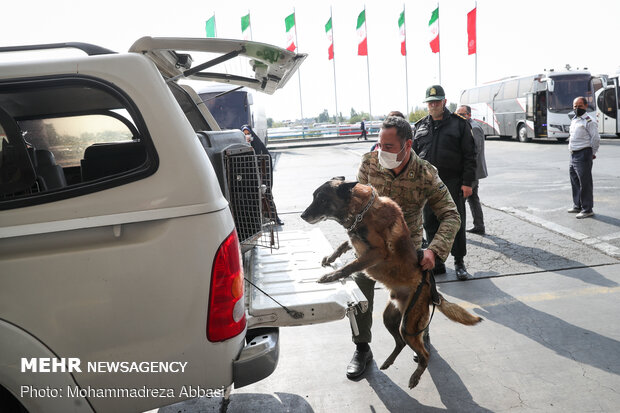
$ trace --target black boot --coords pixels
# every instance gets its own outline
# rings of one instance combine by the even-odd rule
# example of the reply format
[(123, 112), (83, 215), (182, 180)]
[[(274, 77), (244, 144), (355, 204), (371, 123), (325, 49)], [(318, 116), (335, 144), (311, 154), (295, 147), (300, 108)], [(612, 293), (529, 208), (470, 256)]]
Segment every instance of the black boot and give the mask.
[(367, 343), (359, 343), (357, 347), (349, 364), (346, 372), (347, 378), (352, 379), (356, 378), (362, 375), (373, 357), (372, 350), (371, 352), (370, 348)]
[(455, 258), (455, 270), (458, 281), (459, 280), (463, 281), (472, 278), (472, 276), (468, 273), (464, 264), (463, 259), (462, 257), (458, 258)]

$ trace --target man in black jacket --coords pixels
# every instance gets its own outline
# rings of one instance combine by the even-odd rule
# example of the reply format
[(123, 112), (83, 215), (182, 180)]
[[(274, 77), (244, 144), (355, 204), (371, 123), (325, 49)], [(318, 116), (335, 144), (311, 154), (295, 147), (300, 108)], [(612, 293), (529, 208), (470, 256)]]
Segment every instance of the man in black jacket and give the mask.
[[(458, 209), (461, 219), (461, 226), (453, 244), (451, 252), (454, 258), (456, 275), (459, 280), (466, 280), (471, 277), (464, 264), (464, 257), (466, 253), (466, 243), (465, 222), (466, 216), (465, 199), (472, 194), (472, 183), (475, 179), (476, 164), (475, 145), (470, 124), (462, 117), (452, 113), (446, 108), (445, 92), (440, 85), (433, 85), (427, 89), (425, 101), (428, 106), (429, 115), (416, 123), (414, 133), (413, 149), (422, 159), (426, 160), (436, 167), (442, 180), (447, 187)], [(431, 209), (424, 207), (424, 227), (427, 235), (428, 243), (432, 242), (438, 227), (439, 222)], [(442, 274), (446, 272), (444, 262), (436, 262), (434, 274)]]

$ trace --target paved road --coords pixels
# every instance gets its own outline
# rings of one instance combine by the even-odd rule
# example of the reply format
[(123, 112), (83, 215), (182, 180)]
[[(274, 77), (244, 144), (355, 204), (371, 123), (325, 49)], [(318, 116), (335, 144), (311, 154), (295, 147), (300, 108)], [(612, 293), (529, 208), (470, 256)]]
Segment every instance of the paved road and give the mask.
[[(596, 219), (577, 220), (564, 211), (571, 203), (567, 167), (568, 156), (565, 144), (546, 143), (522, 144), (515, 142), (492, 140), (486, 142), (490, 177), (482, 182), (480, 196), (483, 202), (488, 236), (468, 236), (467, 266), (476, 279), (465, 282), (456, 281), (450, 260), (448, 273), (438, 278), (440, 293), (486, 319), (479, 326), (467, 327), (452, 323), (439, 313), (432, 322), (432, 353), (429, 368), (414, 391), (406, 386), (413, 369), (412, 351), (406, 348), (391, 368), (383, 372), (377, 368), (392, 350), (393, 340), (381, 324), (382, 303), (388, 299), (385, 290), (377, 289), (372, 346), (376, 361), (359, 381), (346, 380), (344, 372), (353, 350), (347, 320), (319, 325), (281, 329), (280, 365), (269, 378), (250, 386), (232, 391), (228, 412), (364, 412), (453, 411), (464, 412), (545, 411), (592, 411), (615, 412), (620, 410), (620, 267), (617, 252), (620, 242), (620, 171), (616, 165), (620, 158), (620, 140), (604, 140), (594, 170)], [(310, 229), (298, 216), (310, 202), (313, 189), (336, 174), (353, 178), (361, 155), (369, 145), (365, 142), (323, 147), (279, 149), (277, 155), (274, 195), (286, 229)], [(222, 400), (194, 399), (159, 411), (163, 413), (218, 411)], [(334, 247), (345, 239), (344, 230), (334, 223), (325, 222), (318, 225)]]

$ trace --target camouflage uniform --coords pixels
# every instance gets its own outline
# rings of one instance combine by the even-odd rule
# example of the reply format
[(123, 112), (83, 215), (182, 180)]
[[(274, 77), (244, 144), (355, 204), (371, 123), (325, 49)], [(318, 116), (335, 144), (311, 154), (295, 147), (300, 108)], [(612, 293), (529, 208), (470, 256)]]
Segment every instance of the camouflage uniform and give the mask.
[[(460, 217), (455, 204), (448, 190), (439, 177), (436, 169), (431, 164), (417, 156), (412, 149), (409, 162), (405, 169), (397, 176), (390, 170), (386, 169), (379, 164), (377, 152), (371, 152), (363, 155), (357, 178), (360, 183), (369, 184), (376, 189), (379, 195), (391, 198), (401, 207), (406, 222), (411, 232), (411, 236), (417, 249), (421, 247), (423, 232), (422, 210), (427, 202), (441, 222), (440, 226), (433, 240), (428, 248), (434, 252), (438, 258), (445, 260), (450, 252), (454, 238), (460, 227)], [(354, 279), (368, 300), (369, 308), (367, 312), (355, 315), (361, 333), (353, 338), (354, 343), (369, 343), (371, 338), (372, 312), (375, 282), (367, 277), (362, 273), (354, 274)]]

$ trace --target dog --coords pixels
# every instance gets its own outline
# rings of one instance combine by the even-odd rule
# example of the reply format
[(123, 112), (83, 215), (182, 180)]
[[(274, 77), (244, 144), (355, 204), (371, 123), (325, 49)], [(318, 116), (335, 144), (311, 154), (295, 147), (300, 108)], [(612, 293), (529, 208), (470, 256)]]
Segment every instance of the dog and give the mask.
[[(332, 282), (346, 277), (356, 272), (363, 271), (371, 278), (383, 284), (390, 291), (390, 298), (383, 314), (384, 324), (395, 340), (395, 348), (380, 368), (387, 369), (407, 344), (417, 353), (417, 367), (409, 381), (409, 389), (415, 388), (427, 366), (430, 354), (425, 346), (422, 333), (428, 325), (430, 312), (429, 307), (432, 302), (432, 276), (423, 271), (418, 263), (418, 256), (401, 209), (397, 203), (387, 197), (380, 197), (372, 187), (354, 182), (346, 182), (344, 177), (336, 177), (320, 186), (314, 193), (312, 202), (300, 217), (309, 223), (314, 224), (327, 219), (335, 220), (346, 228), (350, 240), (339, 246), (332, 255), (323, 258), (322, 265), (326, 266), (352, 247), (356, 253), (356, 259), (344, 266), (320, 278), (319, 283)], [(474, 316), (458, 305), (449, 302), (438, 293), (436, 307), (451, 320), (466, 325), (476, 325), (482, 318)]]

